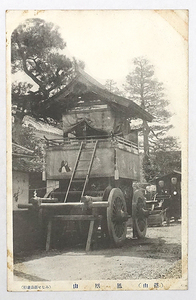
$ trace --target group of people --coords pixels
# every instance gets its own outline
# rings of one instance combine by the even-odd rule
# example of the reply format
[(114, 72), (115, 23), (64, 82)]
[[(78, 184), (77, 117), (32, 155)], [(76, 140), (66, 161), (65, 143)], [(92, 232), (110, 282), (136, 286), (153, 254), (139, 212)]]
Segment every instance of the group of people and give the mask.
[(181, 200), (180, 181), (179, 183), (176, 177), (172, 177), (169, 184), (166, 186), (164, 181), (162, 180), (161, 179), (158, 183), (158, 189), (157, 191), (158, 195), (163, 196), (162, 198), (163, 198), (162, 208), (165, 209), (166, 213), (166, 221), (169, 226), (171, 217), (174, 217), (174, 220), (177, 221), (181, 216)]
[(170, 219), (173, 217), (176, 222), (180, 217), (181, 219), (181, 192), (180, 179), (179, 181), (176, 177), (172, 177), (164, 181), (163, 179), (157, 180), (156, 185), (147, 186), (146, 189), (146, 195), (147, 200), (156, 199), (158, 202), (156, 206), (155, 205), (155, 209), (161, 209), (165, 211), (166, 221), (169, 226), (170, 222)]

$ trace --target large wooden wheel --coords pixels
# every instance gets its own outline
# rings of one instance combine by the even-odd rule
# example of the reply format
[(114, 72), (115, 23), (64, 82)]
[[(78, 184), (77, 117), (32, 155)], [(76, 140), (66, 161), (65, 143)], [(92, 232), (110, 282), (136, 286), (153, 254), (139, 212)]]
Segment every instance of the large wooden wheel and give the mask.
[(146, 205), (145, 198), (141, 190), (136, 190), (134, 193), (133, 198), (132, 205), (132, 209), (133, 227), (133, 235), (138, 237), (139, 238), (144, 238), (146, 234), (147, 228), (147, 220), (148, 212), (146, 209)]
[(123, 193), (122, 192), (119, 188), (113, 188), (110, 193), (108, 199), (109, 205), (107, 209), (107, 220), (108, 232), (110, 237), (112, 241), (117, 247), (122, 245), (126, 238), (127, 226), (127, 222), (126, 224), (127, 218), (127, 211), (126, 204)]

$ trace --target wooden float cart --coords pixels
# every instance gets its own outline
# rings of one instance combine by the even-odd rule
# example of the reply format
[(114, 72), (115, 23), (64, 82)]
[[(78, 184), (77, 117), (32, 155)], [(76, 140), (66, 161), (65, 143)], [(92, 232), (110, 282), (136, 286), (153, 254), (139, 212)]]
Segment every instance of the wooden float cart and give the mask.
[[(85, 140), (76, 139), (52, 140), (48, 141), (48, 146), (46, 154), (47, 178), (47, 185), (55, 184), (58, 178), (59, 186), (46, 194), (45, 198), (34, 197), (28, 205), (19, 205), (19, 208), (33, 208), (41, 211), (45, 210), (49, 216), (48, 221), (46, 244), (46, 251), (50, 248), (52, 225), (56, 220), (67, 221), (74, 221), (79, 223), (78, 229), (81, 235), (87, 236), (86, 251), (89, 251), (93, 232), (94, 226), (100, 226), (102, 233), (108, 236), (115, 246), (121, 246), (126, 239), (127, 225), (128, 219), (132, 217), (132, 222), (135, 236), (141, 238), (145, 236), (147, 227), (147, 217), (149, 213), (146, 207), (146, 203), (143, 194), (140, 190), (133, 191), (132, 184), (133, 179), (125, 178), (129, 176), (133, 178), (138, 175), (139, 168), (138, 146), (119, 137), (111, 137), (99, 139), (89, 138)], [(58, 170), (62, 160), (69, 162), (70, 172), (66, 172), (60, 175), (54, 173), (54, 170)], [(86, 225), (83, 226), (84, 221)]]
[[(133, 232), (135, 237), (141, 238), (145, 236), (147, 227), (147, 217), (149, 212), (146, 208), (146, 203), (142, 191), (133, 189), (132, 183), (140, 179), (140, 163), (138, 145), (137, 130), (131, 130), (130, 123), (132, 118), (137, 117), (151, 122), (152, 116), (132, 101), (114, 94), (108, 91), (91, 77), (83, 71), (78, 71), (76, 78), (62, 91), (50, 101), (47, 109), (49, 114), (62, 120), (63, 124), (64, 137), (60, 139), (47, 140), (47, 145), (45, 163), (45, 171), (47, 187), (47, 192), (44, 198), (34, 197), (26, 207), (38, 209), (48, 218), (46, 245), (46, 251), (50, 248), (52, 225), (55, 221), (76, 222), (79, 235), (86, 237), (86, 251), (90, 249), (93, 231), (98, 227), (103, 236), (110, 239), (117, 248), (122, 245), (126, 238), (128, 218), (132, 218)], [(21, 204), (20, 209), (25, 207)]]

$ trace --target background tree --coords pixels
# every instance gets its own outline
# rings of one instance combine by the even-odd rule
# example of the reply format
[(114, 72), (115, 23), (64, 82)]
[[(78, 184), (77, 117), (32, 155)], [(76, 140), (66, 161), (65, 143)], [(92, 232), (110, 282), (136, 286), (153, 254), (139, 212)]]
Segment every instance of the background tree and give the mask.
[(105, 83), (105, 85), (106, 89), (112, 93), (116, 94), (117, 95), (122, 96), (124, 95), (123, 91), (122, 91), (117, 87), (117, 83), (112, 79), (107, 79)]
[(175, 170), (177, 171), (181, 171), (181, 153), (179, 144), (178, 139), (172, 136), (168, 136), (157, 140), (157, 142), (154, 146), (154, 148), (151, 147), (149, 156), (143, 156), (143, 163), (142, 161), (143, 169), (143, 175), (147, 182), (153, 180), (155, 177), (164, 175), (170, 173)]
[(126, 83), (124, 87), (127, 94), (127, 97), (135, 102), (154, 116), (153, 122), (149, 123), (143, 119), (142, 126), (143, 143), (142, 145), (144, 149), (143, 162), (144, 175), (147, 181), (155, 176), (158, 171), (158, 169), (155, 162), (158, 152), (170, 151), (174, 151), (174, 148), (178, 147), (176, 137), (167, 137), (168, 130), (173, 127), (170, 123), (169, 125), (171, 114), (168, 110), (169, 103), (165, 96), (163, 83), (158, 81), (155, 76), (154, 67), (148, 60), (142, 57), (133, 59), (134, 68), (132, 72), (130, 72), (126, 78)]
[(14, 124), (15, 123), (20, 120), (20, 122), (21, 122), (25, 114), (27, 114), (31, 111), (32, 101), (28, 101), (30, 100), (29, 97), (30, 91), (33, 86), (32, 84), (25, 82), (16, 82), (16, 81), (12, 83), (12, 116), (15, 120)]
[[(51, 23), (46, 22), (41, 19), (35, 18), (26, 20), (23, 24), (19, 25), (13, 32), (11, 38), (11, 50), (12, 72), (15, 73), (20, 71), (25, 72), (28, 77), (33, 81), (38, 88), (36, 91), (30, 90), (28, 85), (25, 83), (14, 84), (12, 93), (14, 102), (18, 102), (20, 107), (22, 102), (26, 105), (22, 108), (23, 112), (30, 104), (30, 111), (39, 116), (39, 112), (40, 104), (42, 103), (61, 89), (66, 86), (74, 75), (76, 62), (81, 68), (84, 68), (84, 63), (80, 61), (78, 62), (74, 59), (69, 59), (61, 52), (66, 46), (66, 44), (60, 35), (58, 27)], [(27, 97), (21, 97), (25, 95)]]
[(144, 152), (148, 157), (151, 141), (155, 140), (160, 137), (163, 137), (166, 132), (173, 126), (168, 124), (170, 120), (171, 114), (167, 109), (169, 102), (165, 99), (163, 83), (159, 82), (156, 78), (154, 72), (154, 68), (147, 59), (140, 57), (133, 60), (134, 70), (127, 75), (126, 79), (126, 83), (124, 86), (127, 93), (128, 97), (150, 113), (155, 117), (153, 121), (150, 125), (144, 119), (143, 124), (143, 140)]
[(43, 20), (35, 18), (36, 19), (29, 19), (25, 22), (17, 27), (13, 32), (11, 38), (12, 56), (11, 54), (12, 64), (12, 69), (13, 73), (23, 70), (38, 86), (40, 91), (47, 97), (52, 90), (59, 86), (59, 83), (70, 74), (70, 70), (72, 66), (71, 61), (66, 56), (59, 53), (59, 50), (63, 50), (66, 46), (66, 44), (61, 37), (57, 27), (52, 23), (48, 23)]

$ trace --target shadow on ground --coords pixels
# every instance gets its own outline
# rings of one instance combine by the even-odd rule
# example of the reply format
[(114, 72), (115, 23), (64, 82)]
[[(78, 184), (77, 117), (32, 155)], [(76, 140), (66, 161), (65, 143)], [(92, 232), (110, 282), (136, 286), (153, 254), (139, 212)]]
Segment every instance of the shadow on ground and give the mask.
[(47, 252), (43, 250), (42, 251), (38, 250), (31, 253), (22, 253), (18, 254), (15, 258), (15, 263), (37, 259), (43, 257), (49, 257), (69, 253), (70, 257), (73, 250), (74, 256), (77, 252), (79, 254), (92, 255), (102, 255), (106, 257), (121, 256), (138, 257), (158, 259), (165, 259), (166, 261), (177, 260), (181, 259), (181, 245), (177, 243), (166, 243), (165, 239), (161, 237), (157, 238), (151, 238), (137, 239), (127, 238), (123, 247), (115, 248), (109, 241), (105, 240), (98, 240), (97, 244), (92, 246), (93, 250), (87, 253), (84, 251), (85, 247), (85, 243), (81, 244), (76, 243), (71, 246), (65, 246), (60, 249), (52, 249)]

